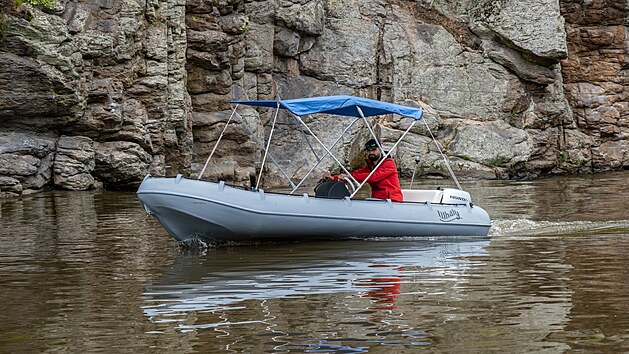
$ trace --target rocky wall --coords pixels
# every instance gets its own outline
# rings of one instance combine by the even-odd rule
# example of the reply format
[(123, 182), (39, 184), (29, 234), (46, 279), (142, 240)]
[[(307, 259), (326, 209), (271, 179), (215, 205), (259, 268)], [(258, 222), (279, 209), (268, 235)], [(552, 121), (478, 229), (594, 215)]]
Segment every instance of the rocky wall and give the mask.
[[(232, 9), (248, 18), (249, 28), (245, 33), (244, 73), (242, 81), (237, 75), (224, 82), (238, 88), (237, 95), (255, 98), (259, 89), (268, 87), (268, 77), (258, 86), (259, 75), (271, 75), (275, 97), (290, 98), (316, 94), (352, 94), (419, 105), (427, 109), (427, 121), (459, 175), (484, 178), (528, 178), (559, 173), (592, 172), (607, 169), (626, 168), (626, 133), (621, 120), (610, 123), (617, 131), (615, 143), (593, 144), (592, 130), (584, 129), (565, 65), (572, 60), (571, 18), (563, 16), (567, 11), (566, 3), (555, 0), (539, 1), (359, 1), (315, 1), (250, 1)], [(281, 123), (273, 135), (278, 147), (270, 152), (280, 157), (290, 176), (298, 179), (304, 175), (304, 165), (317, 159), (310, 148), (311, 141), (306, 141), (289, 119), (280, 117)], [(403, 175), (408, 175), (414, 166), (414, 157), (420, 155), (423, 174), (445, 175), (445, 166), (425, 127), (419, 124), (395, 152)], [(366, 136), (365, 128), (351, 130), (342, 140), (342, 147), (336, 150), (348, 164)], [(390, 146), (408, 125), (405, 121), (383, 119), (374, 123), (386, 146)], [(339, 122), (319, 120), (310, 122), (315, 131), (341, 133)], [(220, 126), (194, 135), (218, 137)], [(266, 113), (259, 122), (269, 134), (270, 116)], [(209, 150), (209, 145), (199, 142), (195, 146), (200, 156)], [(322, 169), (335, 168), (334, 162), (330, 158), (322, 164)], [(337, 136), (323, 134), (326, 143), (331, 145)], [(582, 7), (608, 6), (583, 1)], [(314, 143), (316, 156), (323, 154)], [(627, 14), (618, 3), (619, 14)], [(276, 169), (265, 175), (278, 175)], [(615, 90), (625, 90), (626, 85), (622, 85)], [(259, 153), (248, 155), (260, 159)], [(276, 179), (269, 183), (281, 183)]]
[[(565, 24), (557, 1), (377, 1), (355, 0), (327, 1), (312, 0), (308, 1), (248, 1), (232, 7), (230, 11), (242, 13), (250, 21), (245, 32), (244, 71), (242, 79), (234, 75), (223, 83), (236, 89), (234, 97), (263, 98), (277, 97), (292, 98), (312, 95), (349, 94), (424, 106), (432, 130), (460, 175), (485, 178), (529, 178), (540, 175), (560, 172), (558, 152), (563, 125), (572, 123), (573, 117), (563, 88), (560, 61), (567, 57)], [(322, 156), (323, 152), (311, 138), (308, 142), (291, 119), (280, 115), (280, 124), (274, 132), (275, 148), (270, 152), (278, 157), (290, 176), (299, 180), (307, 170), (304, 166)], [(415, 156), (422, 155), (421, 167), (425, 174), (445, 175), (446, 168), (425, 127), (420, 123), (395, 152), (402, 174), (409, 175), (415, 166)], [(335, 151), (341, 155), (344, 163), (350, 163), (368, 134), (364, 127), (350, 130)], [(387, 118), (372, 122), (388, 148), (401, 135), (408, 122)], [(339, 120), (318, 119), (308, 122), (316, 132), (323, 132), (324, 143), (331, 145), (343, 129)], [(195, 130), (195, 137), (220, 135), (221, 125), (211, 129)], [(272, 124), (269, 113), (262, 115), (258, 125), (264, 127), (267, 137)], [(210, 145), (199, 141), (195, 146), (198, 158), (211, 149)], [(337, 168), (333, 160), (328, 158), (321, 165), (321, 170)], [(267, 175), (279, 175), (272, 167)], [(270, 92), (266, 89), (270, 79), (273, 86)], [(279, 178), (267, 183), (281, 183)]]
[[(426, 119), (411, 130), (405, 142), (394, 151), (402, 175), (410, 176), (419, 154), (422, 174), (446, 176), (444, 162), (429, 135), (434, 134), (458, 176), (480, 178), (527, 178), (560, 173), (585, 173), (629, 168), (627, 102), (627, 2), (618, 0), (422, 0), (149, 0), (132, 2), (59, 0), (55, 8), (43, 11), (29, 6), (14, 7), (10, 1), (3, 6), (0, 69), (0, 188), (3, 194), (20, 194), (52, 187), (79, 190), (94, 188), (133, 188), (147, 172), (157, 175), (189, 174), (249, 185), (256, 183), (265, 140), (274, 125), (273, 143), (263, 176), (264, 186), (286, 185), (286, 177), (295, 182), (302, 178), (316, 159), (323, 159), (313, 178), (336, 165), (297, 120), (283, 113), (275, 117), (272, 111), (240, 109), (237, 117), (231, 114), (229, 100), (289, 98), (317, 95), (349, 94), (424, 107)], [(360, 145), (369, 135), (359, 122), (336, 142), (347, 121), (324, 117), (304, 121), (341, 156), (343, 164), (360, 164)], [(388, 149), (409, 125), (408, 120), (382, 117), (371, 122)]]
[(74, 190), (98, 188), (123, 189), (136, 185), (146, 173), (162, 175), (190, 168), (192, 153), (192, 139), (189, 96), (186, 89), (185, 53), (186, 49), (185, 4), (182, 0), (112, 1), (78, 1), (58, 0), (53, 8), (39, 8), (28, 5), (15, 6), (14, 1), (4, 1), (2, 5), (2, 29), (0, 57), (0, 174), (0, 193), (12, 195), (34, 192), (49, 187)]
[(560, 152), (560, 166), (570, 170), (574, 169), (597, 172), (629, 167), (629, 69), (629, 2), (623, 0), (571, 1), (561, 0), (562, 13), (566, 20), (566, 29), (569, 46), (569, 55), (562, 63), (562, 72), (566, 91), (574, 117), (574, 121), (562, 138)]

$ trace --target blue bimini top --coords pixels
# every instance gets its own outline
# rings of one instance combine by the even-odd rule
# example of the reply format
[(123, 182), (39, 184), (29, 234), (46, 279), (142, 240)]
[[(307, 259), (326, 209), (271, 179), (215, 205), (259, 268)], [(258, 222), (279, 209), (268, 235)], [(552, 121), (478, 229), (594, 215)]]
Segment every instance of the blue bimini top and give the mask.
[(231, 103), (240, 104), (251, 106), (287, 109), (297, 116), (304, 116), (316, 113), (322, 113), (356, 117), (361, 117), (358, 108), (362, 111), (365, 117), (395, 113), (401, 116), (412, 118), (418, 120), (422, 118), (423, 114), (422, 109), (384, 102), (376, 100), (345, 95), (338, 96), (324, 96), (285, 100), (237, 100), (231, 101)]

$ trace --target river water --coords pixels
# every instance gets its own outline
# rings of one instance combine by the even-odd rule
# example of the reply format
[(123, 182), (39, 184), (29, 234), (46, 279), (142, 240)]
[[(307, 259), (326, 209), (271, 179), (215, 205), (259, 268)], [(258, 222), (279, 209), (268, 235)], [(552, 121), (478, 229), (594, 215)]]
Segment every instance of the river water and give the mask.
[[(463, 181), (463, 185), (494, 219), (489, 237), (447, 238), (412, 238), (254, 244), (204, 248), (181, 248), (154, 219), (147, 217), (133, 193), (51, 192), (0, 201), (0, 353), (40, 352), (63, 353), (97, 352), (114, 353), (266, 352), (351, 353), (414, 353), (421, 349), (450, 353), (601, 352), (608, 353), (629, 352), (629, 171), (589, 176), (559, 177), (527, 182), (499, 181)], [(430, 187), (444, 181), (420, 181)]]

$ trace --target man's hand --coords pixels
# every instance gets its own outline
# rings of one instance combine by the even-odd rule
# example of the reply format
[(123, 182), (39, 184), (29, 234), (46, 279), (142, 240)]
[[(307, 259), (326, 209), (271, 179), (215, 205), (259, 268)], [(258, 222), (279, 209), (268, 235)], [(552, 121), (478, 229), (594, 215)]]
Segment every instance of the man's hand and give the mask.
[(333, 178), (330, 172), (331, 171), (327, 171), (324, 173), (322, 178), (325, 180), (333, 180)]
[(348, 174), (342, 173), (338, 175), (338, 179), (339, 181), (344, 179), (348, 176), (346, 175)]

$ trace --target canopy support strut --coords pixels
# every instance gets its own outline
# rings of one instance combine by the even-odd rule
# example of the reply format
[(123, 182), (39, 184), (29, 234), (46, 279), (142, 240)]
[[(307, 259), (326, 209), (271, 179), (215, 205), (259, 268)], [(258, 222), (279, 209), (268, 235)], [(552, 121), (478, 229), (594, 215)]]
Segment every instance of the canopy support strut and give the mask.
[[(318, 161), (308, 172), (298, 184), (293, 189), (289, 194), (291, 194), (295, 192), (301, 185), (323, 160), (329, 153), (330, 155), (330, 151), (326, 151), (326, 152)], [(357, 118), (351, 122), (332, 145), (329, 150), (334, 149), (334, 148), (347, 132), (360, 118)]]
[(265, 163), (268, 153), (270, 146), (271, 141), (275, 126), (280, 107), (279, 102), (278, 102), (275, 114), (273, 120), (271, 129), (265, 150), (265, 151), (259, 173), (255, 188), (257, 191), (262, 176)]
[(356, 106), (358, 112), (364, 121), (366, 126), (374, 140), (375, 140), (378, 147), (381, 151), (384, 151), (380, 142), (375, 133), (371, 127), (364, 114), (360, 107)]
[(236, 112), (238, 105), (236, 105), (232, 111), (232, 113), (229, 118), (218, 138), (215, 145), (214, 146), (203, 167), (197, 179), (200, 180), (204, 173), (210, 161), (226, 130), (233, 117)]
[(306, 124), (299, 116), (295, 116), (297, 119), (307, 130), (325, 150), (327, 154), (329, 154), (341, 168), (344, 172), (350, 178), (357, 184), (359, 184), (358, 183), (350, 173), (343, 165), (334, 154), (331, 153), (331, 152), (311, 130)]
[[(253, 130), (242, 116), (236, 112), (235, 115), (250, 135), (260, 148), (264, 148), (264, 144), (258, 139)], [(274, 164), (279, 170), (293, 188), (296, 186), (292, 181), (288, 175), (281, 166), (275, 159), (272, 154), (268, 154), (268, 157)], [(235, 113), (235, 107), (234, 110)]]
[(305, 131), (302, 129), (300, 129), (300, 131), (304, 139), (310, 148), (318, 162), (320, 162), (322, 158), (319, 157), (316, 152), (314, 148), (310, 142)]
[(424, 122), (427, 129), (436, 146), (444, 161), (447, 169), (449, 173), (456, 185), (459, 190), (462, 190), (462, 188), (458, 181), (448, 161), (448, 160), (442, 151), (440, 144), (435, 138), (430, 129), (428, 124), (424, 118)]

